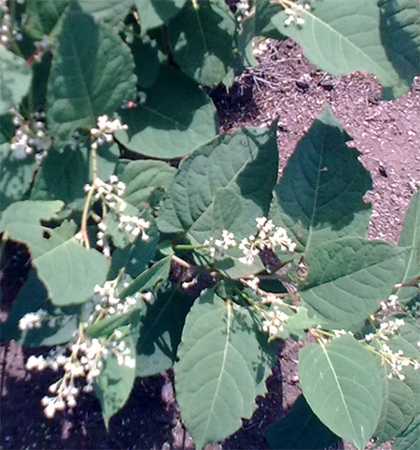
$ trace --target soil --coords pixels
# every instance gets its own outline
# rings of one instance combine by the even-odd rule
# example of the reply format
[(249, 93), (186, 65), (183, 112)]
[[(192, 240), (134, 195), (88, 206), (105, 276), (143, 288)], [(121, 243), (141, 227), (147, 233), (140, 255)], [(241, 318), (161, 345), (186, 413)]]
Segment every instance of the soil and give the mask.
[[(278, 139), (280, 159), (279, 176), (297, 143), (327, 102), (345, 130), (355, 139), (351, 144), (361, 152), (360, 160), (371, 173), (375, 188), (366, 195), (366, 200), (374, 205), (369, 237), (397, 242), (409, 200), (420, 181), (420, 78), (415, 78), (411, 91), (399, 99), (389, 102), (380, 101), (380, 87), (372, 76), (362, 73), (334, 78), (312, 66), (303, 56), (301, 49), (291, 41), (274, 42), (266, 41), (267, 47), (258, 67), (244, 73), (230, 90), (219, 88), (211, 93), (217, 105), (222, 132), (249, 125), (268, 125), (279, 116)], [(163, 450), (194, 449), (194, 444), (183, 428), (178, 409), (174, 399), (171, 372), (137, 381), (127, 406), (111, 420), (109, 434), (103, 425), (99, 403), (93, 395), (82, 397), (74, 411), (49, 420), (44, 418), (40, 402), (50, 384), (56, 380), (56, 374), (47, 371), (40, 373), (25, 371), (24, 361), (31, 354), (40, 353), (21, 348), (16, 342), (2, 343), (0, 351), (1, 425), (0, 446), (4, 449), (143, 449)], [(296, 363), (299, 344), (285, 342), (278, 345), (278, 362), (267, 382), (268, 392), (265, 397), (257, 399), (258, 408), (250, 420), (244, 420), (242, 429), (220, 444), (214, 444), (206, 449), (268, 449), (264, 436), (264, 428), (286, 414), (300, 393)], [(7, 270), (2, 268), (2, 296), (11, 298), (15, 295), (16, 287), (7, 283)]]

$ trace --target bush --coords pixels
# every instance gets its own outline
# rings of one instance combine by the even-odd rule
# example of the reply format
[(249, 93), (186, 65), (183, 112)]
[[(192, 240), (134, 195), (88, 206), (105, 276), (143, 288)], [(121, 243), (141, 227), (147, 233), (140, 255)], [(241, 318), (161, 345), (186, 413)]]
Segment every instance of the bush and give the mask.
[(58, 380), (42, 400), (46, 418), (75, 405), (82, 392), (94, 391), (101, 403), (106, 426), (130, 395), (135, 378), (159, 373), (174, 366), (176, 395), (183, 419), (198, 448), (234, 433), (256, 408), (255, 397), (265, 393), (265, 381), (275, 360), (274, 340), (289, 338), (306, 343), (299, 354), (299, 374), (303, 395), (284, 419), (268, 428), (266, 435), (272, 448), (323, 448), (342, 438), (362, 450), (373, 436), (377, 444), (395, 438), (394, 450), (419, 447), (420, 388), (419, 361), (420, 193), (413, 194), (398, 245), (365, 239), (372, 210), (362, 197), (372, 186), (371, 177), (358, 160), (358, 151), (346, 145), (350, 138), (327, 106), (297, 146), (278, 183), (277, 122), (268, 128), (247, 128), (219, 136), (215, 106), (204, 89), (233, 83), (234, 77), (257, 62), (252, 55), (256, 37), (292, 38), (302, 46), (309, 61), (336, 76), (361, 69), (375, 74), (381, 83), (384, 100), (406, 94), (419, 67), (420, 27), (418, 0), (239, 1), (232, 10), (221, 0), (78, 0), (7, 2), (2, 17), (2, 86), (0, 106), (1, 209), (0, 224), (3, 246), (9, 241), (25, 244), (32, 258), (29, 275), (2, 327), (2, 336), (32, 347), (53, 347), (48, 356), (29, 357), (26, 368), (59, 370)]

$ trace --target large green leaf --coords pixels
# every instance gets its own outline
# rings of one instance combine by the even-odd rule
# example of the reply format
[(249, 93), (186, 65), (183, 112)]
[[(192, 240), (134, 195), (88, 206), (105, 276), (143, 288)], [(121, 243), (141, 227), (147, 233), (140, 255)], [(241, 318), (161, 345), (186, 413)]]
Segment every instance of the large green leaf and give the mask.
[(84, 186), (89, 180), (89, 173), (86, 155), (79, 149), (74, 150), (66, 146), (61, 153), (53, 148), (48, 153), (36, 177), (34, 185), (31, 191), (31, 200), (61, 200), (68, 204), (77, 199), (85, 196)]
[(420, 26), (419, 4), (417, 0), (381, 0), (378, 6), (378, 0), (324, 0), (311, 3), (312, 11), (304, 10), (297, 12), (305, 22), (302, 26), (287, 26), (285, 22), (288, 16), (283, 10), (271, 18), (272, 22), (281, 33), (290, 37), (303, 47), (306, 57), (315, 65), (333, 75), (347, 74), (356, 70), (369, 72), (378, 76), (383, 88), (383, 98), (390, 99), (400, 96), (409, 90), (414, 76), (419, 72)]
[(168, 25), (168, 39), (176, 61), (184, 72), (199, 83), (210, 87), (214, 87), (222, 82), (231, 69), (235, 59), (235, 46), (236, 20), (223, 0), (214, 0), (210, 2), (187, 2), (183, 9)]
[(25, 13), (27, 17), (25, 31), (31, 36), (36, 39), (42, 39), (44, 35), (48, 35), (53, 32), (62, 17), (65, 13), (70, 2), (70, 0), (45, 0), (41, 1), (37, 0), (28, 0), (26, 3)]
[(355, 446), (359, 450), (364, 449), (374, 432), (380, 417), (383, 399), (381, 379), (373, 357), (370, 352), (359, 343), (352, 336), (346, 335), (325, 345), (311, 344), (305, 346), (299, 353), (299, 363), (298, 367), (303, 394), (309, 405), (321, 421), (332, 431)]
[[(200, 243), (213, 236), (214, 221), (218, 213), (213, 211), (216, 193), (221, 189), (226, 188), (241, 197), (242, 215), (235, 220), (235, 228), (230, 230), (239, 238), (255, 233), (255, 218), (267, 214), (272, 191), (277, 175), (277, 164), (278, 158), (276, 140), (276, 123), (269, 129), (250, 128), (236, 131), (235, 133), (223, 135), (197, 151), (182, 163), (172, 185), (169, 189), (166, 200), (163, 202), (157, 224), (162, 231), (172, 233), (186, 231), (191, 238)], [(217, 194), (216, 207), (220, 209), (221, 193)], [(232, 196), (227, 195), (223, 198), (230, 201)]]
[(147, 96), (145, 103), (135, 108), (120, 111), (121, 120), (129, 126), (128, 131), (121, 130), (115, 134), (118, 140), (129, 149), (147, 156), (168, 159), (183, 156), (192, 152), (216, 136), (217, 130), (216, 110), (209, 96), (198, 86), (179, 71), (171, 68), (162, 68), (154, 87), (145, 90)]
[(404, 269), (405, 250), (381, 241), (365, 241), (360, 238), (344, 238), (317, 246), (307, 253), (306, 263), (309, 268), (309, 273), (306, 281), (299, 289), (304, 304), (309, 310), (324, 319), (327, 327), (341, 329), (359, 325), (378, 309), (380, 300), (388, 297), (393, 287)]
[(140, 320), (140, 326), (139, 337), (136, 345), (137, 357), (136, 375), (142, 377), (148, 376), (160, 373), (170, 368), (176, 360), (178, 347), (187, 314), (194, 300), (181, 292), (177, 287), (172, 286), (169, 288), (159, 290), (156, 298), (151, 304), (147, 304), (144, 312)]
[(159, 188), (166, 188), (171, 182), (177, 170), (165, 162), (157, 161), (132, 161), (125, 167), (120, 179), (127, 185), (124, 194), (124, 200), (129, 203), (139, 208), (143, 206), (148, 200), (153, 191)]
[[(412, 197), (406, 214), (402, 231), (399, 240), (399, 246), (408, 248), (409, 250), (407, 255), (406, 268), (401, 280), (402, 283), (413, 284), (420, 275), (420, 192), (416, 192)], [(398, 290), (397, 292), (400, 302), (404, 304), (410, 302), (415, 296), (419, 294), (419, 288), (414, 286), (410, 287), (404, 287)]]
[(413, 420), (410, 424), (394, 441), (393, 446), (393, 450), (418, 450), (420, 447), (420, 414), (418, 414)]
[(332, 446), (340, 439), (328, 429), (317, 417), (307, 403), (302, 394), (296, 401), (286, 417), (271, 425), (266, 429), (265, 434), (267, 440), (271, 448), (277, 450), (322, 450)]
[[(104, 365), (99, 376), (95, 381), (95, 392), (101, 404), (103, 419), (108, 430), (110, 418), (124, 406), (129, 396), (133, 386), (135, 378), (135, 365), (131, 366), (124, 364), (120, 364), (118, 359), (114, 352), (110, 351), (107, 357), (104, 361)], [(132, 335), (127, 335), (120, 341), (125, 343), (125, 348), (130, 350), (130, 357), (135, 360), (135, 347)]]
[[(2, 339), (9, 340), (16, 340), (22, 345), (30, 347), (51, 346), (66, 343), (71, 339), (78, 326), (78, 320), (80, 311), (78, 307), (66, 308), (56, 313), (56, 307), (52, 305), (48, 298), (48, 294), (43, 284), (39, 279), (35, 271), (32, 267), (29, 272), (27, 280), (14, 300), (6, 322), (0, 325)], [(54, 321), (42, 321), (40, 328), (36, 328), (28, 329), (22, 332), (19, 328), (19, 320), (26, 314), (32, 312), (36, 312), (40, 309), (44, 310), (52, 317), (54, 317)]]
[(0, 48), (0, 84), (1, 88), (0, 93), (0, 115), (5, 113), (12, 107), (18, 105), (27, 93), (31, 83), (31, 71), (29, 66), (24, 59), (7, 50), (5, 46), (1, 45)]
[(212, 291), (206, 291), (193, 306), (186, 321), (178, 354), (180, 360), (175, 366), (175, 386), (182, 416), (188, 431), (190, 432), (198, 449), (203, 448), (206, 444), (219, 441), (237, 430), (242, 425), (241, 418), (249, 418), (256, 408), (255, 397), (265, 392), (265, 378), (268, 374), (272, 360), (262, 347), (257, 337), (258, 332), (249, 311), (223, 300)]
[(25, 243), (29, 248), (33, 264), (37, 271), (39, 278), (43, 283), (53, 304), (60, 306), (83, 303), (94, 294), (94, 288), (96, 284), (102, 285), (106, 279), (108, 268), (107, 258), (93, 248), (89, 250), (79, 244), (74, 238), (75, 230), (75, 224), (64, 221), (60, 227), (53, 229), (41, 226), (40, 219), (47, 220), (55, 216), (63, 205), (60, 201), (26, 201), (12, 204), (3, 214), (0, 229), (6, 231), (9, 238), (16, 241)]
[(111, 25), (116, 25), (125, 18), (129, 12), (132, 5), (132, 0), (103, 0), (99, 1), (91, 0), (79, 0), (75, 3), (70, 0), (27, 0), (25, 13), (27, 17), (25, 30), (36, 39), (41, 39), (46, 35), (55, 35), (61, 32), (62, 21), (65, 15), (71, 10), (81, 10), (92, 15), (98, 22), (105, 22)]
[(78, 0), (78, 3), (83, 11), (92, 15), (96, 21), (108, 23), (110, 26), (116, 25), (124, 19), (130, 11), (134, 0), (103, 0), (99, 1), (91, 0)]
[(383, 380), (383, 403), (381, 415), (375, 434), (377, 445), (394, 438), (399, 434), (404, 431), (415, 416), (420, 413), (419, 404), (419, 398), (420, 378), (418, 374), (413, 371), (412, 376), (417, 378), (416, 388), (417, 392), (408, 384), (395, 377), (388, 379), (388, 372), (390, 368), (381, 364), (380, 370)]
[(186, 2), (186, 0), (133, 0), (139, 14), (142, 32), (145, 32), (151, 29), (161, 26), (166, 22), (177, 14)]
[(112, 115), (124, 99), (130, 97), (135, 90), (136, 80), (134, 73), (134, 62), (129, 49), (125, 43), (121, 41), (116, 33), (105, 25), (96, 23), (91, 16), (80, 12), (71, 12), (66, 15), (58, 41), (58, 47), (53, 59), (50, 77), (48, 81), (47, 116), (49, 128), (58, 138), (62, 142), (69, 140), (78, 128), (89, 129), (96, 125), (97, 117), (104, 114)]
[(323, 242), (350, 235), (366, 236), (372, 207), (363, 202), (363, 196), (367, 190), (372, 188), (371, 177), (358, 160), (359, 153), (356, 149), (348, 148), (345, 144), (350, 138), (333, 115), (327, 105), (324, 110), (317, 118), (308, 132), (300, 142), (288, 162), (281, 179), (275, 190), (275, 197), (270, 213), (274, 222), (287, 228), (290, 237), (298, 244), (297, 251), (305, 252)]
[(27, 157), (22, 160), (16, 158), (10, 148), (10, 144), (6, 143), (0, 146), (0, 211), (4, 210), (12, 203), (23, 199), (25, 195), (29, 190), (36, 170), (38, 167), (32, 157)]

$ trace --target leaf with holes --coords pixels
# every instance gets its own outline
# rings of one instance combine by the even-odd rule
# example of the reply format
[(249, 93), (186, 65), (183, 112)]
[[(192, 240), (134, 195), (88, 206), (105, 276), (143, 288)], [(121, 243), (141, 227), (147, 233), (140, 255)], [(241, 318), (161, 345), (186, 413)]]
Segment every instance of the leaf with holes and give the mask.
[(103, 24), (95, 23), (92, 17), (80, 12), (71, 12), (66, 15), (58, 41), (58, 47), (54, 55), (50, 76), (48, 81), (47, 104), (47, 119), (50, 131), (55, 134), (60, 142), (68, 141), (77, 129), (90, 129), (96, 125), (97, 117), (104, 114), (112, 115), (124, 99), (130, 97), (136, 89), (136, 78), (134, 74), (134, 62), (129, 49), (112, 29)]
[(6, 231), (9, 239), (24, 243), (29, 247), (33, 266), (37, 269), (38, 276), (46, 288), (52, 303), (61, 306), (84, 303), (94, 294), (94, 288), (96, 284), (102, 285), (106, 279), (106, 275), (109, 269), (107, 258), (93, 248), (89, 250), (79, 244), (74, 238), (76, 227), (73, 222), (63, 222), (59, 227), (52, 229), (41, 225), (40, 220), (47, 220), (52, 218), (58, 213), (62, 206), (60, 201), (26, 201), (12, 204), (3, 214), (0, 224), (0, 230)]
[(268, 375), (272, 361), (271, 357), (261, 345), (257, 337), (256, 325), (249, 311), (222, 299), (209, 289), (203, 293), (193, 306), (186, 321), (178, 354), (179, 361), (175, 366), (175, 386), (182, 416), (188, 431), (191, 433), (197, 448), (203, 448), (206, 444), (219, 441), (237, 430), (242, 425), (241, 418), (249, 418), (256, 408), (255, 397), (265, 392), (264, 378)]
[(321, 421), (334, 433), (346, 440), (360, 450), (364, 449), (372, 436), (379, 420), (383, 401), (381, 379), (376, 367), (374, 359), (371, 353), (351, 336), (346, 335), (325, 345), (311, 344), (305, 346), (299, 353), (299, 363), (298, 367), (303, 394), (311, 408)]

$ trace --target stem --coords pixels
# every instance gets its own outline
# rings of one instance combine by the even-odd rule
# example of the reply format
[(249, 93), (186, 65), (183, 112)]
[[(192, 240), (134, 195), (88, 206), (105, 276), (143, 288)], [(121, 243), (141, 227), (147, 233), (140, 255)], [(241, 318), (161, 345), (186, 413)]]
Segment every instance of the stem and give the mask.
[(87, 229), (87, 224), (92, 198), (94, 191), (94, 187), (97, 176), (97, 156), (96, 149), (91, 146), (91, 152), (92, 174), (92, 184), (91, 188), (88, 192), (85, 203), (82, 215), (81, 222), (81, 227), (80, 232), (82, 236), (83, 242), (86, 248), (89, 249), (91, 248), (88, 234)]
[(189, 269), (192, 267), (189, 263), (179, 257), (175, 255), (173, 255), (172, 258), (172, 260), (178, 264), (180, 266)]

